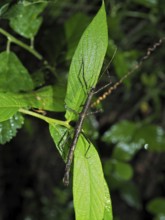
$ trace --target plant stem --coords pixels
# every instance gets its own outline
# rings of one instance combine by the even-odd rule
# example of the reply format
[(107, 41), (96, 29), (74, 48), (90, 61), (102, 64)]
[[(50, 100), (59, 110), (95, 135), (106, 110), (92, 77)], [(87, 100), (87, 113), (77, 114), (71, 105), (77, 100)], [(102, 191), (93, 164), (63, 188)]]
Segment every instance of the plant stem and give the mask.
[(14, 43), (18, 45), (34, 55), (34, 56), (40, 60), (42, 60), (42, 55), (38, 53), (35, 49), (32, 48), (28, 45), (17, 39), (6, 31), (4, 29), (0, 28), (0, 33), (7, 37), (9, 41)]
[(24, 114), (30, 115), (41, 119), (45, 121), (50, 124), (56, 124), (64, 126), (68, 128), (70, 128), (70, 126), (68, 122), (69, 121), (63, 121), (51, 118), (40, 114), (35, 112), (20, 108), (19, 111), (20, 112)]
[(6, 50), (8, 54), (10, 52), (10, 48), (11, 42), (8, 38)]

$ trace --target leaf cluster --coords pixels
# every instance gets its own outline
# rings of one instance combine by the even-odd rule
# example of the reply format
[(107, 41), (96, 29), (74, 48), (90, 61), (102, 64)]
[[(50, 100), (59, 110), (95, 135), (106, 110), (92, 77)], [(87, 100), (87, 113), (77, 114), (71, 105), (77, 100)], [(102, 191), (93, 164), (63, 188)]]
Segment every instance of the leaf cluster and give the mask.
[[(121, 1), (104, 1), (107, 14), (106, 20), (103, 6), (92, 22), (92, 18), (98, 10), (98, 1), (93, 1), (88, 5), (84, 0), (77, 3), (70, 1), (22, 0), (18, 1), (4, 1), (0, 3), (1, 35), (0, 41), (3, 49), (0, 54), (0, 143), (4, 144), (10, 141), (16, 134), (17, 130), (23, 126), (25, 118), (25, 128), (27, 129), (29, 121), (24, 115), (25, 114), (41, 119), (48, 123), (50, 134), (61, 157), (65, 162), (75, 127), (70, 126), (70, 121), (76, 121), (79, 115), (74, 112), (80, 113), (91, 87), (101, 87), (111, 80), (113, 84), (126, 74), (144, 55), (147, 48), (164, 36), (164, 1), (137, 0), (131, 1), (127, 0)], [(90, 142), (82, 135), (80, 136), (75, 153), (73, 172), (73, 184), (74, 204), (76, 219), (108, 219), (112, 219), (112, 210), (108, 187), (111, 189), (112, 199), (114, 210), (114, 217), (118, 219), (142, 219), (147, 217), (159, 220), (164, 218), (164, 162), (163, 158), (165, 149), (164, 116), (164, 90), (165, 86), (164, 79), (164, 42), (145, 62), (142, 66), (124, 81), (122, 86), (118, 89), (99, 106), (105, 111), (98, 115), (89, 115), (83, 127), (83, 131), (92, 141), (86, 158), (85, 156)], [(67, 200), (71, 200), (68, 191), (54, 187), (53, 196), (58, 198), (58, 203), (55, 198), (51, 200), (47, 197), (42, 200), (41, 216), (49, 220), (53, 218), (65, 219), (72, 215), (72, 206)], [(117, 51), (108, 69), (110, 80), (105, 72), (98, 83), (99, 74), (104, 60), (103, 72), (117, 47)], [(95, 145), (100, 153), (103, 165), (103, 170), (96, 150)], [(65, 214), (63, 210), (63, 205), (68, 204)], [(109, 30), (109, 39), (107, 39), (107, 25)], [(60, 113), (62, 118), (55, 117)], [(30, 130), (34, 129), (30, 123)], [(35, 218), (33, 212), (30, 217)], [(107, 181), (106, 185), (103, 171)], [(107, 43), (109, 48), (106, 53)], [(48, 115), (43, 115), (46, 111)], [(63, 135), (68, 132), (68, 136)]]

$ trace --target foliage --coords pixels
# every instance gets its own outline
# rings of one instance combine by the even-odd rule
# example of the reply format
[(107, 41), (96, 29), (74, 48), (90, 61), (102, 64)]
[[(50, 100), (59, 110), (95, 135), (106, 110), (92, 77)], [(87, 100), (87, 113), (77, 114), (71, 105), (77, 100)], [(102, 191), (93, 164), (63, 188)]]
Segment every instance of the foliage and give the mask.
[[(142, 68), (125, 79), (123, 85), (119, 88), (99, 106), (105, 111), (98, 115), (90, 115), (86, 118), (83, 128), (84, 135), (80, 135), (74, 155), (73, 174), (73, 203), (72, 205), (71, 186), (67, 189), (60, 185), (64, 171), (64, 167), (74, 130), (73, 121), (77, 121), (80, 112), (91, 88), (97, 86), (101, 88), (109, 82), (106, 72), (109, 61), (114, 56), (108, 69), (113, 83), (123, 77), (144, 55), (147, 48), (164, 37), (164, 1), (141, 0), (127, 1), (107, 1), (99, 8), (97, 0), (87, 4), (84, 0), (76, 4), (71, 1), (21, 0), (17, 1), (3, 1), (0, 5), (0, 16), (1, 20), (0, 35), (1, 48), (0, 61), (0, 129), (1, 156), (0, 171), (5, 172), (6, 164), (10, 164), (9, 159), (18, 155), (11, 165), (11, 169), (22, 160), (21, 167), (25, 169), (26, 182), (23, 177), (24, 188), (18, 193), (24, 202), (19, 205), (21, 211), (14, 219), (73, 219), (73, 205), (76, 219), (111, 220), (113, 207), (114, 219), (164, 219), (164, 179), (163, 158), (165, 149), (164, 112), (164, 63), (162, 58), (164, 55), (163, 42), (143, 64)], [(49, 136), (51, 136), (57, 151), (50, 152), (47, 161), (43, 162), (46, 157), (45, 149), (50, 149), (47, 147), (41, 148), (42, 142), (49, 146)], [(48, 127), (43, 130), (41, 124), (35, 117), (48, 123)], [(5, 208), (1, 209), (0, 219), (7, 216)], [(61, 168), (55, 169), (60, 163), (56, 157), (59, 153), (61, 159)], [(10, 175), (9, 182), (14, 185), (14, 181), (21, 178), (14, 178)], [(25, 163), (28, 156), (30, 165), (27, 170)], [(108, 188), (111, 188), (112, 206)], [(104, 73), (98, 82), (101, 69)], [(0, 187), (0, 196), (5, 190)], [(94, 99), (96, 100), (100, 93), (96, 93)], [(18, 141), (16, 146), (8, 147)], [(49, 128), (49, 134), (43, 132)], [(48, 172), (43, 169), (48, 165)], [(15, 191), (19, 191), (19, 184), (18, 184)], [(42, 155), (40, 162), (36, 159)], [(109, 30), (109, 39), (107, 32), (107, 25)], [(17, 136), (13, 138), (21, 127)], [(55, 182), (54, 175), (58, 178)], [(17, 147), (22, 143), (21, 148)], [(39, 163), (39, 167), (34, 167)], [(34, 185), (29, 183), (34, 181)], [(7, 219), (11, 219), (10, 214)], [(24, 117), (28, 115), (33, 117)]]
[[(58, 148), (58, 141), (64, 136), (60, 132), (61, 128), (57, 125), (67, 126), (69, 133), (71, 129), (69, 125), (69, 121), (74, 120), (74, 114), (68, 110), (66, 112), (66, 122), (61, 122), (58, 120), (49, 118), (45, 116), (40, 116), (36, 113), (34, 113), (26, 109), (32, 109), (36, 106), (44, 110), (51, 109), (46, 107), (50, 105), (44, 102), (49, 102), (41, 94), (41, 92), (35, 92), (35, 102), (31, 95), (27, 93), (25, 99), (25, 95), (21, 97), (21, 92), (28, 91), (32, 93), (33, 87), (33, 82), (28, 72), (13, 52), (10, 52), (10, 45), (9, 45), (6, 52), (2, 52), (0, 59), (2, 68), (1, 71), (1, 121), (11, 120), (14, 116), (16, 112), (26, 113), (40, 118), (49, 123), (52, 136), (60, 153), (64, 160), (66, 159), (63, 155), (67, 155), (64, 149)], [(91, 87), (95, 86), (97, 82), (107, 47), (107, 30), (105, 12), (103, 3), (102, 7), (95, 18), (91, 23), (82, 36), (71, 63), (65, 102), (69, 108), (73, 109), (78, 112), (80, 112), (84, 101)], [(86, 153), (89, 143), (83, 136), (80, 136), (75, 154), (74, 167), (74, 173), (73, 190), (76, 219), (99, 219), (106, 218), (108, 212), (112, 219), (111, 204), (107, 202), (108, 189), (104, 186), (106, 186), (100, 161), (97, 153), (94, 147), (90, 143), (89, 158), (86, 158)], [(41, 19), (38, 20), (37, 16), (42, 12), (45, 7), (45, 3), (24, 5), (24, 3), (14, 5), (3, 17), (10, 19), (10, 25), (15, 32), (26, 38), (33, 38), (36, 34), (41, 23)], [(9, 138), (4, 139), (3, 136), (1, 143), (11, 140), (11, 136), (1, 133)], [(83, 79), (87, 86), (84, 97), (82, 95), (85, 87), (81, 84)], [(18, 122), (13, 120), (11, 123), (13, 123), (14, 127), (19, 128), (17, 124)], [(42, 100), (42, 106), (37, 106), (37, 101), (38, 100)], [(101, 21), (102, 24), (98, 30), (97, 28)], [(9, 35), (9, 43), (13, 42)], [(56, 100), (53, 100), (53, 105), (56, 105)], [(80, 181), (83, 177), (84, 182)], [(9, 81), (5, 80), (10, 77)], [(99, 50), (99, 54), (95, 52)], [(50, 96), (51, 92), (49, 92), (49, 100)], [(16, 135), (14, 131), (12, 135)], [(82, 75), (81, 79), (78, 78)], [(8, 37), (8, 33), (5, 33)], [(5, 92), (11, 92), (8, 94)], [(110, 211), (105, 211), (106, 209)]]

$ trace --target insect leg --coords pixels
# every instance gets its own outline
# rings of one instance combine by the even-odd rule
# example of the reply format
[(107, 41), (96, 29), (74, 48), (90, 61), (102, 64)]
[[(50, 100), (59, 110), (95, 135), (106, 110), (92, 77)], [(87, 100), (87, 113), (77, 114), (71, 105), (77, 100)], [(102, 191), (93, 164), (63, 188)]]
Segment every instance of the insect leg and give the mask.
[(88, 143), (89, 144), (84, 156), (88, 159), (91, 157), (87, 157), (87, 154), (90, 148), (91, 144), (91, 143), (88, 138), (85, 134), (86, 133), (81, 132), (84, 137)]
[(64, 104), (65, 108), (66, 109), (72, 112), (76, 115), (80, 114), (73, 109), (66, 105), (66, 103)]
[(64, 149), (64, 147), (67, 142), (69, 138), (69, 132), (70, 131), (66, 130), (60, 139), (57, 145), (57, 147), (61, 153), (62, 156), (63, 154), (63, 158), (66, 158), (66, 153)]
[(79, 72), (78, 77), (81, 84), (82, 88), (84, 92), (84, 95), (87, 96), (89, 91), (89, 87), (88, 87), (86, 78), (85, 77), (85, 71), (84, 67), (85, 67), (84, 61), (82, 58), (81, 70)]

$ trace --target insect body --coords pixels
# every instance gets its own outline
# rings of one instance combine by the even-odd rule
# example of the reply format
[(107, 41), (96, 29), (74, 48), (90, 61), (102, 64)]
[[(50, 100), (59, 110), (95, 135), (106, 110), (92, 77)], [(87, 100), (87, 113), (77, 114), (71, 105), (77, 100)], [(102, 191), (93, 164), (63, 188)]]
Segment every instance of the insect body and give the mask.
[(86, 115), (90, 105), (91, 101), (92, 98), (95, 92), (94, 91), (94, 87), (92, 87), (89, 92), (87, 98), (85, 102), (82, 110), (79, 116), (79, 118), (76, 124), (73, 137), (70, 148), (66, 164), (64, 177), (63, 180), (64, 185), (68, 186), (69, 184), (69, 177), (71, 166), (73, 160), (74, 150), (75, 150), (78, 139), (81, 132), (82, 126)]
[[(88, 110), (93, 96), (96, 92), (94, 87), (92, 87), (89, 91), (85, 103), (81, 112), (79, 115), (79, 118), (76, 124), (73, 137), (70, 148), (66, 164), (64, 177), (63, 180), (65, 186), (66, 184), (66, 187), (69, 183), (69, 176), (72, 162), (75, 148), (78, 141), (78, 139), (82, 129), (83, 122)], [(149, 47), (146, 53), (141, 59), (138, 64), (137, 64), (125, 75), (114, 85), (107, 90), (103, 95), (104, 96), (99, 97), (97, 101), (92, 104), (91, 107), (93, 107), (97, 105), (98, 104), (114, 91), (124, 80), (136, 70), (140, 68), (145, 60), (147, 60), (150, 56), (157, 48), (159, 46), (160, 46), (165, 39), (165, 38), (163, 38), (161, 39), (151, 47)], [(82, 88), (84, 84), (87, 90), (87, 83), (84, 74), (84, 63), (82, 59), (82, 65), (79, 72), (78, 77), (82, 86)], [(80, 78), (81, 68), (83, 68), (82, 74), (83, 82), (82, 82)]]

